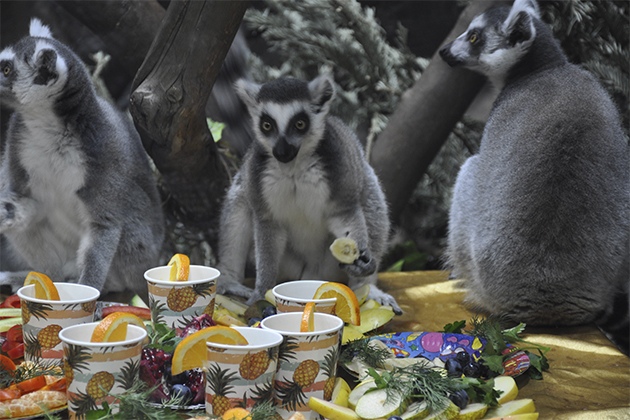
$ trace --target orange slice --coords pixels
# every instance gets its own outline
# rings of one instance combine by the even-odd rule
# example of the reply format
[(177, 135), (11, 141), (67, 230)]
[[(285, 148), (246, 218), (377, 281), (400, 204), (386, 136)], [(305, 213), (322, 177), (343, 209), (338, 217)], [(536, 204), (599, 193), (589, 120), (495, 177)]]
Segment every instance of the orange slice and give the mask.
[(114, 312), (101, 320), (95, 328), (91, 337), (91, 342), (110, 342), (125, 341), (127, 334), (127, 328), (128, 324), (136, 325), (145, 328), (143, 321), (135, 315), (124, 312)]
[(178, 253), (174, 255), (171, 259), (168, 264), (171, 268), (170, 267), (169, 280), (172, 281), (188, 281), (190, 269), (190, 261), (187, 255)]
[(230, 327), (224, 326), (211, 326), (198, 331), (186, 337), (176, 346), (172, 359), (171, 375), (176, 375), (184, 371), (196, 368), (202, 368), (207, 357), (206, 341), (222, 344), (237, 345), (245, 345), (249, 343), (238, 331)]
[(50, 278), (46, 275), (42, 273), (32, 271), (27, 274), (24, 284), (24, 286), (34, 284), (35, 286), (35, 299), (52, 300), (60, 300), (58, 291), (56, 287)]
[(314, 324), (315, 302), (308, 302), (305, 307), (302, 315), (300, 327), (300, 332), (311, 332), (315, 331)]
[(313, 297), (315, 299), (336, 298), (334, 313), (346, 323), (354, 325), (360, 325), (360, 306), (357, 298), (353, 291), (347, 286), (343, 284), (335, 282), (325, 282), (316, 291)]

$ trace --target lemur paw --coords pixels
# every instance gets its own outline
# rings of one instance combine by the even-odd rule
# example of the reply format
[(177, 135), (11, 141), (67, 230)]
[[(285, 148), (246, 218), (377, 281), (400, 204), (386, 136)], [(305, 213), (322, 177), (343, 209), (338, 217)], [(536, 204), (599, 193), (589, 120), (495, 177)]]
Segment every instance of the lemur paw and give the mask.
[(392, 307), (396, 315), (401, 315), (403, 312), (399, 305), (394, 297), (387, 293), (381, 290), (377, 287), (372, 284), (370, 288), (370, 292), (368, 295), (368, 299), (374, 299), (382, 305), (387, 305)]
[(233, 295), (248, 298), (251, 296), (254, 291), (237, 281), (226, 279), (219, 278), (219, 281), (217, 281), (217, 293), (224, 295)]
[(13, 224), (15, 220), (15, 211), (16, 209), (14, 204), (10, 202), (2, 202), (0, 205), (0, 231), (4, 231), (6, 229), (10, 228)]
[(345, 264), (341, 263), (340, 267), (347, 272), (350, 276), (359, 277), (366, 277), (372, 274), (376, 271), (377, 267), (376, 261), (367, 250), (363, 250), (365, 251), (361, 251), (359, 257), (351, 264)]

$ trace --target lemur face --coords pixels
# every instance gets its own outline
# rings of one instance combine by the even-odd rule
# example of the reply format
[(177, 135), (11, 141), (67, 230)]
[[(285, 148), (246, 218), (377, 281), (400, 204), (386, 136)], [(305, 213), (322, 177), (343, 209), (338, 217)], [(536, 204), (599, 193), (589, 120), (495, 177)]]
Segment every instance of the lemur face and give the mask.
[(15, 108), (27, 106), (31, 108), (50, 103), (54, 100), (55, 94), (61, 91), (67, 79), (68, 68), (65, 60), (59, 53), (58, 43), (52, 38), (47, 27), (42, 25), (37, 19), (33, 19), (30, 28), (30, 36), (23, 39), (14, 45), (6, 48), (0, 52), (0, 98), (3, 103)]
[(309, 83), (289, 78), (284, 78), (269, 82), (261, 86), (241, 80), (236, 84), (239, 95), (247, 105), (252, 118), (257, 140), (262, 147), (279, 162), (285, 164), (293, 161), (301, 153), (307, 153), (315, 148), (324, 134), (325, 118), (328, 112), (328, 105), (333, 93), (332, 83), (326, 78), (319, 78)]
[(538, 18), (538, 10), (536, 4), (528, 0), (520, 0), (515, 2), (512, 8), (501, 7), (490, 10), (474, 18), (465, 32), (450, 43), (441, 48), (439, 52), (442, 58), (451, 66), (463, 66), (497, 80), (502, 80), (512, 67), (517, 64), (528, 51), (532, 44), (536, 34), (533, 19)]

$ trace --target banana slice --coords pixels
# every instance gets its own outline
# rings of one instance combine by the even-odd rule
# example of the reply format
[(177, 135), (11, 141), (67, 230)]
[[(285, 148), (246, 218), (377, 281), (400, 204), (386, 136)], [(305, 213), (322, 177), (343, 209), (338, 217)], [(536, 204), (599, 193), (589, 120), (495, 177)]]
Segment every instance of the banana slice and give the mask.
[(329, 249), (334, 257), (340, 262), (346, 264), (351, 264), (359, 258), (359, 252), (358, 247), (356, 241), (350, 238), (345, 237), (343, 238), (337, 238), (331, 245)]

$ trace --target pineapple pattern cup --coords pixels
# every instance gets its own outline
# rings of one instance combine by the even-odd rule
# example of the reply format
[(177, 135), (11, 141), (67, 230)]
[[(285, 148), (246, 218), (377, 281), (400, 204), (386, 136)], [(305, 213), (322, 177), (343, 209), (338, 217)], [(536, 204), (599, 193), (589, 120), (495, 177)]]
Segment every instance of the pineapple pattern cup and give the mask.
[(144, 275), (148, 285), (149, 303), (153, 323), (164, 323), (171, 328), (177, 329), (185, 327), (194, 317), (205, 313), (211, 316), (213, 315), (216, 290), (216, 280), (220, 273), (215, 268), (197, 265), (190, 265), (189, 281), (169, 281), (170, 267), (166, 266), (157, 267), (147, 270)]
[(300, 411), (307, 419), (320, 419), (320, 416), (308, 408), (308, 401), (311, 396), (331, 400), (340, 350), (343, 321), (336, 316), (317, 312), (314, 314), (315, 328), (314, 332), (300, 332), (300, 325), (302, 313), (295, 312), (276, 314), (263, 319), (261, 323), (262, 328), (280, 333), (284, 338), (279, 350), (278, 365), (274, 386), (278, 412), (282, 418), (289, 418), (294, 411)]
[(233, 407), (242, 407), (249, 410), (256, 405), (266, 401), (273, 401), (273, 387), (278, 358), (279, 347), (283, 340), (282, 334), (257, 328), (241, 327), (232, 327), (241, 333), (248, 341), (248, 345), (230, 345), (207, 342), (206, 399), (206, 411), (209, 415), (222, 416), (224, 412)]
[(63, 370), (66, 378), (69, 419), (85, 419), (96, 415), (98, 411), (103, 409), (104, 402), (111, 408), (113, 413), (117, 412), (117, 404), (116, 395), (130, 389), (138, 379), (142, 347), (148, 334), (143, 328), (129, 324), (126, 340), (117, 342), (88, 342), (97, 323), (89, 323), (65, 328), (60, 332), (59, 336), (63, 343), (64, 358), (63, 363)]
[(316, 299), (312, 299), (318, 287), (327, 282), (319, 280), (299, 280), (278, 284), (271, 290), (274, 297), (278, 313), (295, 312), (303, 312), (304, 308), (308, 302), (315, 302), (317, 312), (332, 314), (335, 306), (336, 298)]
[(65, 327), (79, 324), (92, 322), (94, 315), (97, 300), (100, 294), (98, 290), (92, 287), (73, 283), (54, 283), (59, 293), (60, 301), (50, 301), (34, 298), (34, 285), (24, 286), (17, 291), (21, 301), (23, 325), (23, 338), (25, 347), (25, 360), (44, 365), (61, 365), (63, 350), (59, 336), (59, 332)]

